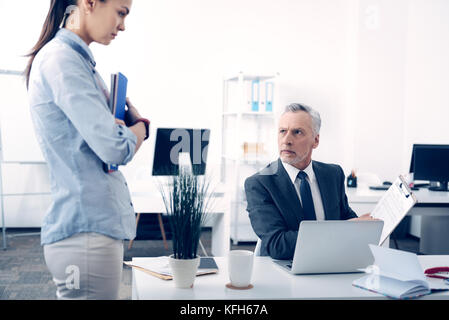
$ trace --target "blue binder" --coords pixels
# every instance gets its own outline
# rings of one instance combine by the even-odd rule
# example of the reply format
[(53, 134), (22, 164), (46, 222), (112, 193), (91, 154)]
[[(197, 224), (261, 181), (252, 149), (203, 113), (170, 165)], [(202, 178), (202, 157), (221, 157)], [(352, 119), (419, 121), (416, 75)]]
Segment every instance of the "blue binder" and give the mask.
[(260, 86), (259, 80), (253, 80), (252, 83), (252, 111), (256, 112), (259, 111), (259, 84)]
[(266, 82), (266, 112), (272, 112), (273, 110), (273, 103), (274, 87), (274, 83), (272, 82)]
[[(126, 101), (127, 85), (128, 81), (126, 77), (121, 72), (111, 75), (111, 85), (109, 105), (111, 112), (117, 119), (124, 120), (125, 116), (126, 108)], [(103, 168), (106, 173), (110, 173), (118, 170), (118, 165), (109, 165), (104, 163)]]
[(119, 72), (119, 73), (111, 75), (111, 90), (110, 107), (111, 111), (117, 119), (124, 120), (125, 114), (126, 100), (127, 86), (128, 80), (123, 74)]

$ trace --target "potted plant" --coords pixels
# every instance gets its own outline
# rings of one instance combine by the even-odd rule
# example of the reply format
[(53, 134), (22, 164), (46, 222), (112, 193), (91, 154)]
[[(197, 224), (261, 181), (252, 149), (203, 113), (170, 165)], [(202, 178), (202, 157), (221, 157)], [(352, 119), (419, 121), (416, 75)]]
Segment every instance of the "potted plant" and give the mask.
[(190, 171), (184, 170), (179, 170), (179, 174), (172, 177), (166, 191), (161, 187), (161, 192), (169, 219), (172, 233), (172, 241), (173, 253), (169, 258), (169, 263), (172, 270), (175, 286), (181, 288), (189, 288), (193, 286), (200, 260), (200, 258), (197, 254), (202, 228), (206, 217), (209, 198), (207, 194), (209, 184), (205, 182), (205, 178), (201, 178)]

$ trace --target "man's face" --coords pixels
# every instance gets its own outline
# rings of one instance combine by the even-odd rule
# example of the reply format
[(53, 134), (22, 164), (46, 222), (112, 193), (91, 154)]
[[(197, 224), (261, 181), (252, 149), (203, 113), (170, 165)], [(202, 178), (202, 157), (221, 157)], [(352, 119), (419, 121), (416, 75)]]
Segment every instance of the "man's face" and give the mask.
[(312, 152), (319, 144), (319, 136), (314, 134), (311, 115), (303, 111), (299, 111), (297, 112), (288, 112), (283, 114), (279, 120), (278, 139), (279, 154), (282, 161), (302, 170), (308, 166), (311, 160)]

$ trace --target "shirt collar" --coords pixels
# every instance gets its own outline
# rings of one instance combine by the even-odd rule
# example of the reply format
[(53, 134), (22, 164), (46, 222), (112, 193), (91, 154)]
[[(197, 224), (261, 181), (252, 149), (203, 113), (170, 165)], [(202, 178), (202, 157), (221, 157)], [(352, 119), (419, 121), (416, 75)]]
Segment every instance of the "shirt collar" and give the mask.
[(74, 41), (76, 43), (86, 52), (90, 59), (94, 67), (96, 64), (93, 54), (89, 47), (78, 35), (71, 31), (65, 28), (61, 28), (57, 33), (55, 37), (59, 38), (65, 42), (68, 40)]
[[(285, 169), (293, 184), (294, 184), (298, 174), (301, 170), (300, 170), (293, 166), (289, 164), (282, 161), (281, 162)], [(307, 175), (309, 179), (309, 181), (314, 181), (316, 178), (313, 170), (312, 161), (311, 161), (309, 165), (303, 170)]]

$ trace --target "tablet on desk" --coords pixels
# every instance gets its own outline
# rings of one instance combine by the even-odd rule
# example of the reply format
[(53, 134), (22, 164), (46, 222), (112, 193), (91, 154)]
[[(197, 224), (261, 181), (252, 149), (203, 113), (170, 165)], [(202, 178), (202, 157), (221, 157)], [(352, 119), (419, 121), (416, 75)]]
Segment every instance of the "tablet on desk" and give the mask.
[(218, 270), (218, 266), (216, 263), (214, 258), (212, 257), (200, 257), (200, 264), (198, 268), (201, 269), (214, 269)]

